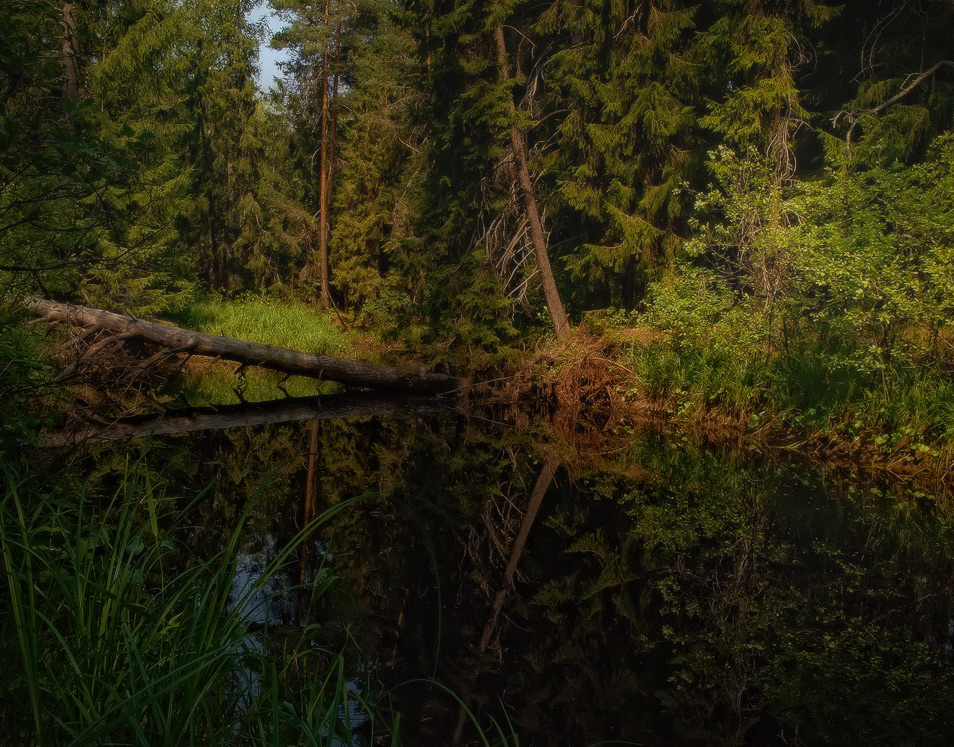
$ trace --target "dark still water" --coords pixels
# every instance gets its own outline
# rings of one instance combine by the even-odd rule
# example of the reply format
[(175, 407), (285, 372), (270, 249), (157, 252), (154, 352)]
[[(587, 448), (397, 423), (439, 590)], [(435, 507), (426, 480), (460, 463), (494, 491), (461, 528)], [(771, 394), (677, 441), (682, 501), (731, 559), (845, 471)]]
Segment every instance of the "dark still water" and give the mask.
[[(90, 456), (103, 464), (139, 453), (177, 481), (172, 491), (190, 497), (209, 486), (197, 509), (196, 543), (214, 545), (230, 532), (250, 496), (262, 495), (248, 523), (246, 574), (297, 531), (305, 517), (359, 496), (363, 497), (331, 517), (283, 577), (287, 587), (337, 576), (327, 593), (313, 604), (306, 588), (277, 596), (268, 613), (274, 625), (292, 628), (318, 623), (328, 641), (351, 642), (352, 681), (383, 715), (376, 723), (389, 724), (398, 712), (401, 744), (440, 745), (506, 742), (520, 745), (669, 744), (949, 744), (954, 734), (954, 597), (954, 533), (947, 503), (896, 484), (830, 479), (803, 466), (767, 464), (756, 458), (721, 454), (636, 433), (581, 457), (531, 426), (519, 430), (453, 413), (243, 428), (90, 447)], [(306, 509), (309, 444), (314, 443), (312, 508)], [(481, 738), (468, 712), (485, 730)]]

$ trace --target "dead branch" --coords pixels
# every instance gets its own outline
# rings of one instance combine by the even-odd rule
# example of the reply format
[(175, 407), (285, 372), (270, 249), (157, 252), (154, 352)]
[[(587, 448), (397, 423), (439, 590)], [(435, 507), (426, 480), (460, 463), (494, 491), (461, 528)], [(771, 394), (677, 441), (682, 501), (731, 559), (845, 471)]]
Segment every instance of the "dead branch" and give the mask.
[(853, 132), (864, 114), (877, 114), (906, 97), (922, 83), (944, 67), (954, 67), (954, 61), (943, 60), (938, 62), (926, 71), (919, 73), (914, 73), (906, 79), (910, 81), (895, 95), (878, 105), (866, 110), (841, 110), (835, 116), (832, 123), (836, 124), (843, 117), (848, 118), (851, 123), (846, 138), (846, 146), (850, 157)]

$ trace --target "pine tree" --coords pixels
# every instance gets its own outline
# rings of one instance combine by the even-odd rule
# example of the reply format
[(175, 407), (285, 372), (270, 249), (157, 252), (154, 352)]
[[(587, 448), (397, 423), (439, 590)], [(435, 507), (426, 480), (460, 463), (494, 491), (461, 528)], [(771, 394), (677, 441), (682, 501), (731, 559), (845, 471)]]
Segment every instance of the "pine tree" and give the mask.
[(165, 0), (142, 0), (119, 6), (107, 3), (89, 7), (87, 15), (88, 32), (93, 48), (100, 50), (89, 65), (88, 93), (96, 102), (97, 116), (94, 123), (102, 138), (116, 148), (129, 150), (137, 162), (135, 179), (109, 183), (102, 193), (124, 218), (126, 229), (102, 236), (103, 252), (113, 260), (106, 268), (97, 268), (84, 279), (88, 300), (98, 303), (117, 298), (137, 313), (150, 313), (171, 308), (184, 301), (192, 289), (196, 268), (184, 244), (177, 224), (188, 211), (191, 168), (183, 153), (190, 127), (183, 94), (188, 74), (188, 60), (182, 40), (191, 23), (183, 8)]
[(255, 198), (245, 223), (248, 240), (244, 268), (254, 287), (294, 288), (302, 266), (311, 258), (311, 249), (318, 227), (308, 204), (309, 184), (304, 170), (296, 168), (295, 143), (283, 91), (272, 91), (268, 100), (259, 102), (250, 123), (254, 138), (261, 143)]
[(366, 2), (344, 3), (339, 0), (325, 0), (319, 6), (298, 0), (271, 0), (272, 7), (288, 24), (272, 41), (276, 47), (292, 50), (292, 59), (289, 66), (294, 95), (291, 100), (294, 125), (305, 153), (312, 154), (308, 161), (313, 181), (313, 198), (318, 219), (317, 253), (305, 267), (302, 276), (303, 280), (319, 280), (322, 303), (327, 307), (332, 304), (329, 260), (330, 218), (335, 172), (337, 125), (340, 107), (339, 94), (349, 78), (348, 58), (354, 45), (362, 36), (363, 23), (369, 14), (370, 7)]

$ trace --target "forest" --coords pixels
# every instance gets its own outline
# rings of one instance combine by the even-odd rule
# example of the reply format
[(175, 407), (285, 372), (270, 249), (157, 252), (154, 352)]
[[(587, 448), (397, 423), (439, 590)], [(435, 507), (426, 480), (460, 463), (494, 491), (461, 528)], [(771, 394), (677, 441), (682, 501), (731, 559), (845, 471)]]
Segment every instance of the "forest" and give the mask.
[[(430, 493), (431, 479), (394, 454), (467, 453), (444, 466), (457, 486), (496, 485), (539, 484), (541, 499), (562, 468), (589, 501), (622, 490), (615, 526), (635, 522), (614, 554), (647, 564), (618, 584), (645, 583), (659, 601), (640, 635), (660, 642), (644, 660), (702, 667), (651, 680), (673, 721), (620, 725), (619, 737), (647, 744), (858, 744), (857, 721), (784, 711), (776, 701), (807, 685), (783, 666), (710, 709), (711, 732), (687, 731), (698, 682), (718, 680), (665, 614), (711, 631), (728, 623), (674, 595), (679, 583), (703, 596), (705, 569), (728, 565), (731, 530), (748, 536), (765, 563), (781, 562), (783, 535), (737, 519), (750, 488), (719, 492), (692, 545), (701, 565), (656, 587), (649, 556), (676, 557), (687, 540), (675, 523), (649, 521), (647, 489), (618, 487), (633, 465), (598, 479), (588, 472), (622, 449), (647, 453), (647, 433), (693, 452), (682, 473), (710, 476), (709, 451), (730, 455), (732, 476), (797, 463), (930, 513), (939, 568), (948, 566), (954, 459), (954, 1), (928, 0), (265, 0), (3, 0), (0, 9), (0, 464), (3, 474), (0, 651), (16, 668), (0, 693), (0, 729), (26, 744), (289, 743), (400, 744), (400, 717), (437, 694), (386, 702), (344, 673), (361, 656), (345, 642), (311, 649), (311, 627), (342, 599), (318, 600), (335, 573), (305, 570), (329, 535), (377, 536), (380, 513), (344, 519), (361, 500)], [(466, 410), (513, 427), (534, 444), (419, 425), (434, 404), (360, 393), (286, 369), (262, 372), (253, 358), (193, 358), (194, 348), (50, 322), (34, 309), (56, 301), (379, 368), (397, 381), (453, 382)], [(284, 630), (255, 649), (231, 580), (241, 564), (242, 533), (280, 490), (305, 492), (305, 508), (254, 589), (257, 593), (299, 561), (312, 616), (299, 638)], [(585, 729), (565, 738), (532, 736), (548, 718), (533, 697), (487, 726), (459, 671), (439, 687), (458, 693), (445, 714), (417, 717), (455, 725), (453, 743), (463, 745), (470, 722), (483, 743), (589, 744), (615, 736)], [(195, 448), (215, 454), (213, 475), (164, 442), (133, 447), (84, 442), (206, 428), (211, 420), (249, 428), (227, 448), (203, 435)], [(881, 736), (904, 735), (919, 706), (928, 710), (922, 744), (943, 743), (948, 715), (898, 666), (891, 681), (905, 694)], [(439, 520), (414, 516), (433, 531), (432, 556), (486, 513), (477, 490)], [(387, 421), (367, 426), (387, 443), (338, 425), (318, 421), (341, 414), (419, 418), (402, 447)], [(628, 587), (597, 613), (624, 627), (645, 599)], [(532, 602), (562, 620), (573, 594), (553, 579)], [(487, 443), (544, 465), (503, 478)], [(954, 693), (949, 653), (908, 653)], [(255, 437), (245, 406), (258, 403), (260, 424), (308, 420), (302, 430)], [(288, 55), (273, 86), (258, 79), (262, 44)], [(592, 524), (568, 510), (545, 521), (549, 532), (591, 531)], [(475, 661), (502, 641), (503, 590)], [(261, 668), (254, 685), (236, 686), (236, 645)], [(512, 584), (523, 544), (485, 573)], [(216, 513), (226, 481), (239, 472), (242, 502)], [(954, 609), (950, 588), (936, 587), (937, 620)], [(870, 649), (841, 651), (853, 676)], [(356, 460), (324, 465), (333, 441)], [(396, 596), (377, 590), (377, 603), (398, 615)], [(407, 743), (445, 743), (422, 728)], [(747, 652), (772, 646), (725, 636)], [(516, 536), (520, 521), (493, 519)], [(284, 398), (306, 402), (306, 410), (272, 402)]]

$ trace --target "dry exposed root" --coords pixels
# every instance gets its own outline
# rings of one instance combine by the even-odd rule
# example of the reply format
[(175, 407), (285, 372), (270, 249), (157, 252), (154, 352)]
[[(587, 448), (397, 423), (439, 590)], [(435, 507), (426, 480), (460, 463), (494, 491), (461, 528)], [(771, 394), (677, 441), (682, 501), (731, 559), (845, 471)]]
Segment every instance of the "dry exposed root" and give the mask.
[(577, 453), (602, 453), (609, 447), (607, 441), (621, 426), (639, 418), (638, 408), (626, 398), (626, 392), (634, 386), (634, 374), (616, 361), (612, 350), (607, 350), (601, 338), (578, 334), (563, 343), (539, 352), (531, 362), (511, 377), (494, 383), (479, 393), (484, 404), (503, 406), (502, 418), (522, 427), (541, 417), (547, 422), (554, 435)]
[(66, 384), (85, 417), (110, 418), (163, 409), (164, 405), (157, 400), (155, 393), (164, 382), (172, 369), (169, 364), (179, 357), (168, 350), (148, 357), (154, 350), (146, 350), (141, 343), (128, 336), (113, 334), (93, 328), (71, 336), (51, 351), (48, 358), (61, 371), (58, 380)]

